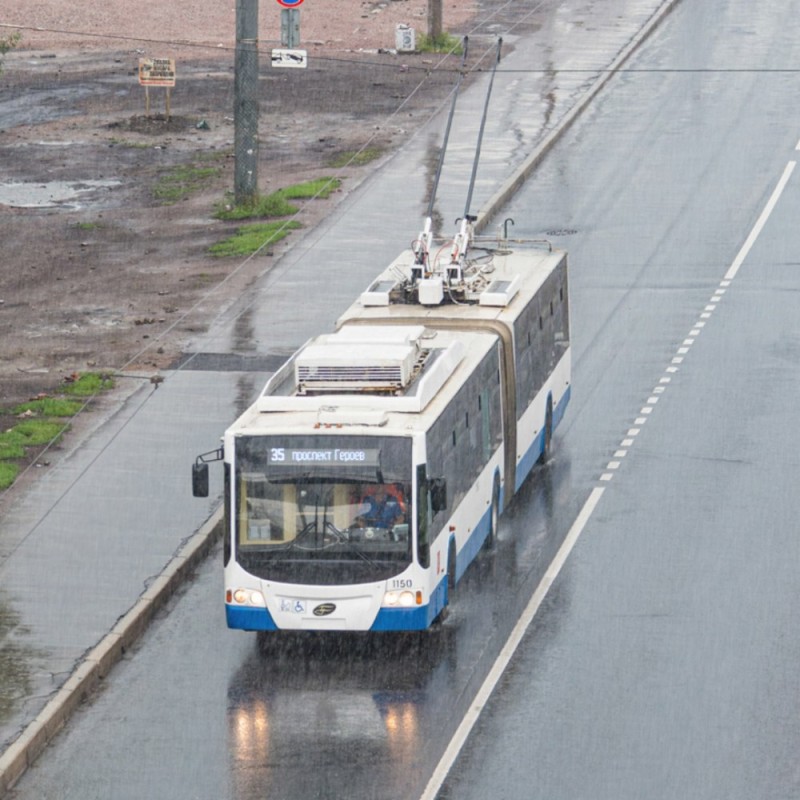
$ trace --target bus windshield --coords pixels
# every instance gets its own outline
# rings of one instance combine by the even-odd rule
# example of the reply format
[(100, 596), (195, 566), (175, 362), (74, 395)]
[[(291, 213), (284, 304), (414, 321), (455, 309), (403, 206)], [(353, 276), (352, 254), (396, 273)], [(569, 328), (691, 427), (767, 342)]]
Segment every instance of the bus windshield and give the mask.
[(241, 436), (236, 438), (235, 461), (236, 488), (235, 505), (235, 536), (237, 560), (247, 571), (261, 578), (290, 583), (325, 585), (368, 582), (399, 574), (411, 561), (411, 440), (406, 437), (326, 436)]

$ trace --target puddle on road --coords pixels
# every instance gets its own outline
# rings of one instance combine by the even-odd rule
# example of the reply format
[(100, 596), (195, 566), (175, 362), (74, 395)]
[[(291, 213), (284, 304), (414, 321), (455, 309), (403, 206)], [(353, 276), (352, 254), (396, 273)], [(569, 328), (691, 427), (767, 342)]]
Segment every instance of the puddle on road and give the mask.
[(85, 180), (81, 181), (53, 181), (45, 183), (26, 183), (22, 182), (0, 183), (0, 205), (18, 208), (43, 208), (64, 207), (72, 210), (79, 209), (90, 199), (87, 195), (103, 190), (109, 190), (122, 183), (118, 180)]

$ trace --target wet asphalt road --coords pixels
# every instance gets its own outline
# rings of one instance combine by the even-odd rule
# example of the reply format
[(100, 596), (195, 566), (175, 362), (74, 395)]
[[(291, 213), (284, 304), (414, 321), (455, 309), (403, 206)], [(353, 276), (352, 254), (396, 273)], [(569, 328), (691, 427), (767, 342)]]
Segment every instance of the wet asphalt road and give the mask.
[(799, 62), (793, 31), (794, 3), (733, 0), (684, 0), (640, 53), (558, 145), (508, 210), (518, 235), (547, 235), (570, 251), (574, 374), (573, 401), (556, 441), (555, 458), (527, 484), (502, 522), (497, 552), (481, 557), (459, 586), (459, 603), (441, 631), (366, 648), (348, 636), (311, 645), (291, 639), (259, 654), (252, 637), (224, 630), (218, 553), (198, 571), (195, 579), (13, 793), (17, 798), (116, 797), (417, 798), (515, 620), (592, 488), (605, 493), (439, 795), (444, 798), (709, 798), (800, 797), (797, 612), (800, 599), (796, 574), (800, 428), (795, 419), (800, 344), (797, 216), (800, 174), (794, 174), (732, 280), (725, 279), (800, 140), (797, 74), (779, 71)]

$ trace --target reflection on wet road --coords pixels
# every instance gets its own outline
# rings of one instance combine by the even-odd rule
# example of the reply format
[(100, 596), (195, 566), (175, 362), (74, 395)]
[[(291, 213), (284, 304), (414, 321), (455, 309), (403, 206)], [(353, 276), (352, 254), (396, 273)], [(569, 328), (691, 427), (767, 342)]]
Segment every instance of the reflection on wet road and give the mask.
[[(569, 514), (568, 461), (562, 456), (533, 475), (501, 522), (496, 551), (480, 555), (457, 588), (459, 600), (445, 621), (428, 632), (385, 636), (287, 634), (264, 636), (228, 682), (229, 749), (236, 800), (256, 798), (272, 790), (283, 798), (336, 797), (348, 785), (348, 797), (418, 797), (436, 760), (507, 633), (562, 540)], [(566, 507), (556, 508), (557, 496)]]

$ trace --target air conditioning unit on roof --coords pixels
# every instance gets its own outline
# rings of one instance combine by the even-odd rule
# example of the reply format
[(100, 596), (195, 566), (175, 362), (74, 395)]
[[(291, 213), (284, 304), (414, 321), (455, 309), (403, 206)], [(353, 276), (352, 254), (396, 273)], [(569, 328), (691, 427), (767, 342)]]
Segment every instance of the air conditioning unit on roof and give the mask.
[(396, 391), (410, 384), (420, 356), (417, 340), (425, 329), (421, 326), (405, 327), (377, 326), (352, 326), (334, 334), (320, 337), (301, 351), (295, 361), (295, 373), (297, 389), (300, 393), (319, 391)]

